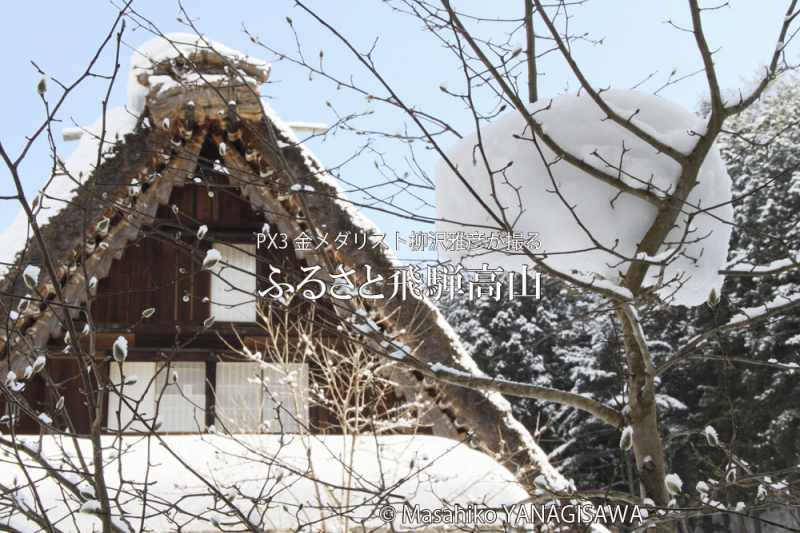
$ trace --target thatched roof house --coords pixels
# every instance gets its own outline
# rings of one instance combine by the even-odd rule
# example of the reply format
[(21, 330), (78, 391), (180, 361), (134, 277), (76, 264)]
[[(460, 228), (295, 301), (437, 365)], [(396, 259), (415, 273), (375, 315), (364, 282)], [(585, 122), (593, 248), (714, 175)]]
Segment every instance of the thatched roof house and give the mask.
[[(70, 175), (63, 179), (79, 182), (41, 226), (39, 235), (31, 235), (1, 282), (3, 312), (9, 317), (0, 348), (3, 376), (13, 371), (3, 394), (14, 395), (13, 385), (24, 383), (39, 356), (55, 359), (54, 352), (64, 345), (64, 334), (86, 321), (85, 305), (91, 294), (99, 296), (95, 305), (95, 357), (106, 358), (116, 339), (124, 336), (132, 352), (162, 349), (177, 337), (199, 339), (224, 336), (227, 324), (203, 325), (215, 305), (199, 295), (215, 291), (203, 263), (215, 241), (244, 242), (265, 223), (291, 240), (323, 230), (377, 235), (380, 231), (349, 202), (331, 176), (260, 97), (260, 85), (268, 79), (269, 66), (193, 36), (176, 36), (144, 46), (133, 65), (131, 105), (122, 119), (132, 126), (86, 176)], [(467, 374), (481, 373), (439, 312), (428, 300), (411, 295), (405, 299), (382, 298), (325, 304), (328, 315), (346, 324), (353, 312), (361, 310), (377, 348), (387, 338), (396, 359), (406, 359), (395, 376), (406, 394), (426, 394), (438, 407), (438, 413), (428, 414), (432, 434), (453, 437), (472, 436), (479, 447), (498, 459), (531, 488), (533, 478), (543, 473), (552, 487), (568, 488), (526, 429), (513, 418), (508, 402), (501, 395), (428, 380), (421, 372), (435, 364)], [(267, 279), (269, 264), (281, 264), (286, 269), (317, 266), (329, 276), (340, 265), (354, 270), (363, 282), (364, 265), (371, 266), (372, 274), (389, 280), (398, 264), (389, 250), (379, 246), (323, 247), (260, 257), (255, 277)], [(184, 353), (221, 351), (219, 344), (199, 344)], [(156, 326), (139, 319), (143, 309), (155, 308)], [(239, 324), (245, 336), (258, 337), (261, 333)], [(198, 237), (200, 225), (208, 226), (208, 236)], [(63, 381), (61, 388), (78, 387), (74, 382)], [(330, 317), (331, 334), (336, 336), (335, 321)], [(380, 288), (388, 295), (390, 285)]]

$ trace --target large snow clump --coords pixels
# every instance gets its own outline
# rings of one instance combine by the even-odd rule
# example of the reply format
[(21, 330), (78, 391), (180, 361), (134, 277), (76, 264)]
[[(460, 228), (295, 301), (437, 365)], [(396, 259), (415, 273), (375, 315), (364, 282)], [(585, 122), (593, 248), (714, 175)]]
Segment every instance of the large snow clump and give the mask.
[[(482, 129), (483, 148), (492, 170), (506, 169), (494, 177), (496, 197), (517, 232), (538, 232), (544, 261), (550, 267), (608, 287), (621, 283), (621, 276), (636, 256), (636, 247), (656, 217), (656, 206), (639, 197), (624, 193), (582, 171), (563, 159), (551, 166), (553, 177), (563, 200), (558, 195), (523, 117), (518, 113), (510, 113)], [(662, 279), (661, 297), (675, 305), (697, 305), (706, 301), (712, 288), (719, 293), (724, 278), (717, 273), (727, 259), (732, 217), (731, 182), (716, 146), (707, 157), (681, 216), (658, 254), (643, 259), (664, 263), (664, 267), (650, 266), (646, 283), (652, 285)], [(530, 110), (549, 136), (576, 157), (636, 188), (648, 187), (661, 197), (673, 190), (681, 168), (674, 159), (658, 151), (621, 126), (611, 121), (589, 96), (564, 95), (535, 104)], [(688, 154), (705, 128), (703, 119), (660, 97), (632, 91), (612, 90), (601, 93), (604, 100), (621, 116), (682, 153)], [(499, 226), (444, 161), (439, 167), (437, 188), (438, 232), (490, 232)], [(480, 198), (495, 211), (499, 211), (481, 152), (475, 148), (478, 137), (475, 133), (453, 147), (449, 157)], [(524, 264), (535, 266), (526, 255), (478, 250), (448, 250), (448, 258), (475, 269), (484, 264), (517, 270)], [(586, 230), (603, 246), (615, 250), (615, 254), (596, 249)], [(558, 158), (540, 141), (547, 162)], [(688, 215), (696, 213), (685, 236)], [(573, 215), (565, 202), (574, 208)]]

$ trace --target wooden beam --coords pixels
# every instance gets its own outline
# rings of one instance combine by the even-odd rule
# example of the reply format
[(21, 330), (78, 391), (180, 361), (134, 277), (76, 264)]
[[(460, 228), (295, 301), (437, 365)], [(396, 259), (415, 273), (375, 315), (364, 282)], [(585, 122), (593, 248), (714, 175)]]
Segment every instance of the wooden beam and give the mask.
[(216, 382), (217, 377), (216, 374), (216, 356), (212, 353), (212, 357), (206, 363), (205, 403), (205, 421), (206, 427), (210, 427), (215, 424)]

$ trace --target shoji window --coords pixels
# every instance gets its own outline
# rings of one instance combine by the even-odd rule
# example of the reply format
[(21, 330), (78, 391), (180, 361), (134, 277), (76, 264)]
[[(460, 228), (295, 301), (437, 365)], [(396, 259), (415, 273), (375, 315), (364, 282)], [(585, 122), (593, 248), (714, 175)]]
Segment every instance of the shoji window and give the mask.
[(120, 373), (120, 364), (111, 361), (109, 369), (109, 379), (113, 389), (108, 395), (108, 428), (113, 431), (121, 430), (127, 432), (147, 431), (146, 427), (133, 413), (137, 413), (151, 426), (155, 414), (154, 387), (151, 383), (155, 370), (155, 363), (141, 362), (126, 362), (122, 364), (122, 373)]
[(215, 411), (219, 428), (233, 433), (298, 433), (308, 426), (308, 369), (306, 364), (279, 364), (261, 365), (257, 363), (227, 362), (217, 362)]
[(263, 419), (268, 427), (268, 432), (275, 433), (283, 432), (290, 433), (297, 433), (308, 426), (308, 368), (306, 364), (270, 364), (263, 369), (263, 375), (264, 383), (262, 399)]
[(158, 405), (158, 420), (161, 424), (160, 431), (165, 432), (201, 432), (205, 430), (205, 404), (206, 362), (174, 362), (169, 365), (159, 363), (158, 368), (159, 372), (156, 381), (155, 399)]
[[(110, 363), (110, 380), (116, 390), (124, 380), (127, 384), (122, 385), (121, 393), (124, 400), (120, 408), (120, 396), (113, 392), (108, 395), (108, 425), (110, 430), (115, 431), (121, 428), (126, 432), (138, 432), (147, 431), (146, 426), (139, 420), (135, 420), (134, 412), (126, 403), (138, 411), (141, 418), (151, 425), (157, 409), (160, 432), (197, 432), (205, 430), (205, 362), (175, 362), (170, 364), (143, 362), (125, 362), (122, 366), (122, 377), (120, 373), (120, 364)], [(119, 422), (116, 411), (120, 411)]]
[(221, 362), (216, 365), (215, 412), (217, 423), (223, 431), (235, 433), (259, 432), (258, 428), (261, 422), (261, 414), (260, 410), (261, 396), (260, 386), (258, 382), (260, 378), (260, 369), (258, 363), (243, 363)]
[(217, 321), (226, 322), (256, 322), (255, 292), (256, 288), (256, 273), (255, 245), (245, 244), (239, 244), (232, 246), (220, 243), (215, 243), (214, 248), (219, 251), (226, 265), (219, 265), (214, 268), (214, 274), (211, 280), (211, 313)]

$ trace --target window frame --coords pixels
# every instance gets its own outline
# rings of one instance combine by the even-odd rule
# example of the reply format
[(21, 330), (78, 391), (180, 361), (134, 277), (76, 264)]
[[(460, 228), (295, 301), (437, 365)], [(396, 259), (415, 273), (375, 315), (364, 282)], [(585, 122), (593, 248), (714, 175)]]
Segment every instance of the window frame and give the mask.
[[(309, 403), (310, 391), (310, 370), (306, 362), (268, 363), (241, 361), (217, 361), (215, 371), (216, 379), (214, 385), (214, 425), (219, 424), (230, 432), (275, 434), (286, 433), (300, 433), (310, 428), (310, 407)], [(258, 389), (253, 391), (257, 397), (252, 399), (252, 403), (259, 406), (255, 421), (247, 431), (239, 431), (234, 427), (230, 427), (233, 423), (223, 420), (220, 424), (221, 416), (219, 410), (225, 400), (220, 400), (219, 396), (225, 391), (220, 385), (220, 379), (225, 373), (224, 368), (234, 369), (234, 365), (244, 365), (253, 370), (258, 370), (259, 377), (252, 376), (259, 381), (252, 384)], [(269, 381), (281, 375), (285, 376), (299, 372), (297, 389), (290, 399), (283, 384), (279, 384), (281, 390), (273, 397), (267, 396)], [(241, 390), (242, 384), (224, 386)], [(271, 376), (267, 376), (265, 385), (265, 373), (273, 372)], [(287, 400), (293, 403), (287, 408)]]
[[(155, 424), (154, 429), (161, 434), (198, 434), (207, 432), (213, 426), (226, 427), (231, 433), (250, 434), (289, 434), (310, 431), (311, 425), (310, 387), (311, 371), (308, 362), (273, 362), (267, 363), (238, 360), (221, 360), (217, 356), (201, 360), (160, 361), (146, 360), (127, 361), (121, 364), (110, 360), (108, 377), (110, 385), (119, 386), (123, 378), (138, 377), (135, 384), (122, 386), (122, 392), (129, 403), (139, 402), (139, 412), (149, 426)], [(258, 405), (254, 420), (246, 420), (238, 428), (219, 422), (225, 410), (219, 395), (230, 393), (224, 389), (240, 390), (247, 384), (241, 379), (222, 386), (226, 368), (239, 370), (249, 368), (259, 372), (250, 395), (255, 395), (247, 405)], [(106, 429), (111, 434), (119, 432), (116, 411), (121, 404), (119, 420), (123, 434), (141, 434), (149, 431), (144, 422), (137, 421), (124, 402), (120, 404), (119, 396), (112, 388), (107, 395), (106, 408)], [(165, 407), (171, 410), (191, 409), (194, 421), (190, 427), (169, 423), (165, 415)], [(202, 367), (202, 386), (197, 379), (181, 382), (181, 376), (192, 375), (185, 369), (189, 364)], [(272, 379), (295, 379), (296, 387), (293, 392), (291, 383), (276, 382), (274, 397), (268, 396), (269, 384)], [(170, 387), (185, 387), (192, 384), (191, 391), (172, 393)], [(175, 407), (164, 402), (190, 402), (190, 406)], [(178, 374), (177, 385), (170, 383), (173, 372)]]
[[(256, 295), (258, 286), (258, 263), (257, 256), (258, 250), (255, 244), (251, 242), (231, 242), (217, 241), (212, 243), (211, 248), (219, 251), (223, 258), (227, 263), (234, 262), (231, 266), (220, 264), (211, 269), (211, 279), (209, 285), (209, 314), (215, 317), (215, 322), (252, 324), (258, 322), (257, 301)], [(224, 300), (226, 296), (237, 298), (229, 303)], [(242, 290), (250, 292), (250, 297), (246, 296)], [(249, 275), (243, 272), (237, 268), (249, 271)], [(231, 284), (239, 290), (232, 289)]]

